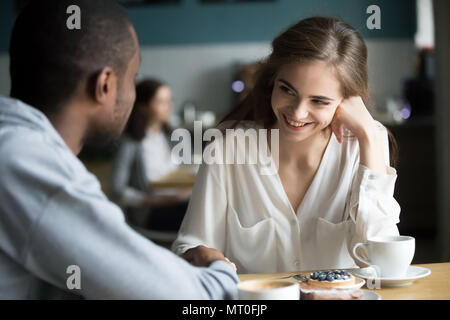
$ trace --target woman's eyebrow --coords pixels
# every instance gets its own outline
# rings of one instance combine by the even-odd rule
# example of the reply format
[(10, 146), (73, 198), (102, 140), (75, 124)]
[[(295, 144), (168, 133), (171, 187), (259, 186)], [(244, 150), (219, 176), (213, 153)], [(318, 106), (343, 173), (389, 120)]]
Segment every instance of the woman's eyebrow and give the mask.
[(293, 87), (295, 86), (292, 85), (287, 81), (283, 79), (279, 79), (277, 80), (283, 83), (287, 86), (292, 90), (295, 91), (298, 95), (298, 91)]
[(324, 96), (320, 96), (312, 95), (314, 96), (309, 96), (310, 98), (322, 100), (327, 100), (334, 101), (334, 99)]
[[(308, 97), (313, 99), (326, 100), (333, 101), (335, 100), (329, 97), (318, 95), (312, 95)], [(279, 79), (277, 80), (283, 83), (298, 94), (298, 91), (295, 89), (293, 85), (292, 85), (287, 81), (283, 79)]]

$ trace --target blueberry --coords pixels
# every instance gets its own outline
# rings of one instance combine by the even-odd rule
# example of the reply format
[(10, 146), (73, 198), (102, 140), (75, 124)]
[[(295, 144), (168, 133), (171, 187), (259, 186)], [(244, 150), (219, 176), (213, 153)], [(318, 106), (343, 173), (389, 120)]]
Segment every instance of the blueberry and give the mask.
[(319, 281), (324, 281), (328, 278), (327, 277), (326, 275), (322, 273), (322, 274), (319, 275)]
[(344, 270), (343, 275), (350, 277), (350, 273), (346, 271), (345, 272)]
[(336, 274), (335, 276), (335, 280), (341, 280), (342, 278), (343, 277), (339, 274)]
[(317, 279), (319, 275), (318, 272), (313, 272), (312, 274), (311, 272), (310, 278), (314, 280), (316, 280)]
[(334, 281), (334, 276), (330, 274), (329, 274), (326, 279), (328, 281)]
[(337, 274), (341, 274), (342, 271), (340, 270), (334, 270), (334, 273)]

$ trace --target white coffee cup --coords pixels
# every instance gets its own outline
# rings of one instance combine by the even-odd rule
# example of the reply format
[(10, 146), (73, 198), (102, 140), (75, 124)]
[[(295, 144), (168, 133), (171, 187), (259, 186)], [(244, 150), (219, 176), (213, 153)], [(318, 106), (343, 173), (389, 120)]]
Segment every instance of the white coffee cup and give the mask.
[[(405, 276), (413, 258), (415, 250), (415, 238), (408, 236), (383, 236), (379, 237), (374, 237), (367, 240), (367, 243), (357, 243), (353, 248), (353, 256), (359, 261), (375, 268), (379, 272), (378, 277), (387, 278), (400, 278)], [(355, 252), (358, 247), (364, 248), (370, 261), (368, 261), (362, 258)]]
[(243, 281), (238, 284), (238, 294), (240, 300), (299, 300), (300, 296), (300, 290), (298, 282), (287, 280), (246, 280), (248, 281)]

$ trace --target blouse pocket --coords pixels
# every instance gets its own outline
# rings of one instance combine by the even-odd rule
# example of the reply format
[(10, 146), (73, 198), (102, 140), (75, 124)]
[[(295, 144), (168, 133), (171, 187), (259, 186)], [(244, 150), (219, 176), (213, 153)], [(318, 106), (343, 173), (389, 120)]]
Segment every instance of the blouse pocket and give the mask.
[(276, 239), (274, 222), (272, 218), (266, 218), (249, 227), (244, 227), (241, 223), (238, 213), (230, 206), (228, 206), (227, 231), (227, 240), (226, 255), (230, 260), (236, 264), (238, 273), (267, 273), (276, 271)]
[(351, 268), (356, 266), (350, 254), (350, 248), (348, 248), (352, 234), (352, 230), (354, 224), (352, 220), (348, 220), (338, 223), (333, 223), (320, 217), (317, 219), (316, 234), (316, 255), (315, 259), (317, 262), (317, 269), (330, 269)]

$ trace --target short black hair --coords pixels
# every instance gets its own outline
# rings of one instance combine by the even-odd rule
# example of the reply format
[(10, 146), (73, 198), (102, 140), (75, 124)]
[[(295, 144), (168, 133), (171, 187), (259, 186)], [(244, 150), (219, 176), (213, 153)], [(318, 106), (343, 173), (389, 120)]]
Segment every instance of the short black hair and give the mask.
[[(131, 31), (131, 23), (124, 8), (114, 0), (31, 0), (17, 16), (12, 33), (9, 52), (10, 56), (11, 97), (19, 99), (39, 109), (47, 114), (57, 113), (68, 99), (72, 97), (81, 80), (89, 81), (97, 76), (105, 66), (110, 66), (121, 78), (136, 50)], [(80, 8), (81, 18), (81, 29), (69, 29), (66, 22), (71, 15), (66, 9), (72, 5), (76, 5)]]

